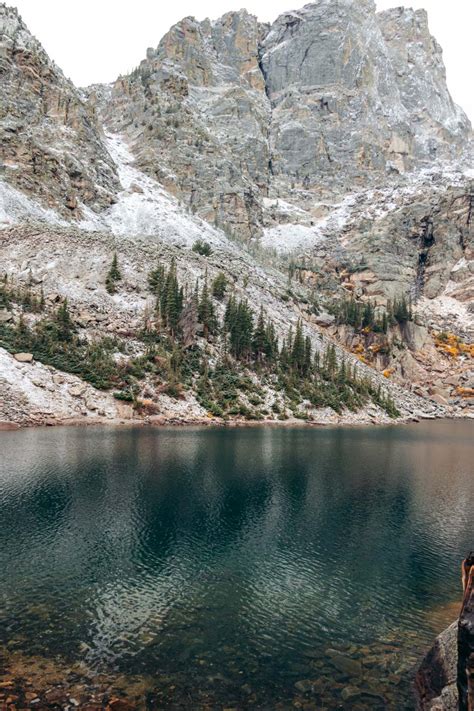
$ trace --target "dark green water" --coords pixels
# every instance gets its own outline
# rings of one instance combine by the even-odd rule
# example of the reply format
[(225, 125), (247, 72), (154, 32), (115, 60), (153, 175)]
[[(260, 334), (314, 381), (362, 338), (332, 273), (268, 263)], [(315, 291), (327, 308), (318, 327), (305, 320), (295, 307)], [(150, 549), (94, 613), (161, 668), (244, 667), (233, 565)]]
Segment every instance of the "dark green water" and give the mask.
[[(447, 606), (460, 598), (459, 561), (474, 544), (474, 424), (470, 422), (433, 422), (401, 427), (350, 429), (267, 428), (182, 430), (63, 428), (0, 433), (0, 638), (7, 649), (42, 657), (60, 656), (70, 663), (81, 658), (92, 671), (147, 675), (150, 707), (169, 708), (289, 708), (307, 703), (306, 708), (411, 709), (410, 678), (420, 655), (454, 614)], [(361, 695), (343, 702), (341, 694), (349, 686), (358, 688)]]

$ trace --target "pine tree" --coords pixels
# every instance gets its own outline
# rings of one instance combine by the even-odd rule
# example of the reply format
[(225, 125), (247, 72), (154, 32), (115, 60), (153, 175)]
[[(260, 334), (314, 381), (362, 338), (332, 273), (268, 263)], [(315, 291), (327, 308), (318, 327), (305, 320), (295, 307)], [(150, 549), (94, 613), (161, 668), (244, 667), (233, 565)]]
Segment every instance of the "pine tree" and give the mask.
[(319, 373), (321, 368), (321, 364), (320, 351), (316, 349), (314, 356), (314, 369), (316, 373)]
[(165, 269), (163, 265), (157, 265), (157, 267), (150, 272), (147, 279), (149, 290), (158, 298), (161, 296), (162, 290), (164, 286), (166, 278), (166, 273)]
[(337, 376), (337, 382), (341, 385), (345, 385), (348, 379), (345, 359), (343, 358), (341, 362), (339, 370)]
[(173, 258), (163, 286), (160, 301), (161, 313), (164, 324), (169, 330), (173, 338), (177, 335), (179, 321), (183, 305), (184, 296), (183, 290), (180, 286), (177, 278), (176, 265), (174, 258)]
[(74, 326), (69, 311), (67, 297), (60, 305), (57, 310), (55, 320), (57, 328), (57, 334), (59, 339), (63, 341), (71, 341), (74, 330)]
[(306, 376), (311, 370), (312, 360), (312, 346), (310, 337), (306, 335), (305, 342), (305, 351), (303, 371)]
[(291, 364), (294, 369), (303, 373), (305, 361), (305, 344), (301, 320), (299, 320), (297, 324), (295, 335), (293, 342), (291, 345)]
[(224, 298), (227, 288), (227, 280), (223, 272), (219, 272), (212, 283), (212, 293), (214, 297), (220, 300)]
[(337, 369), (337, 361), (336, 352), (334, 344), (332, 344), (327, 347), (324, 358), (324, 363), (323, 367), (325, 372), (325, 375), (328, 379), (333, 380)]
[(266, 336), (265, 353), (267, 361), (272, 364), (276, 361), (278, 354), (278, 342), (276, 337), (274, 325), (272, 321), (268, 321), (265, 332)]
[(232, 293), (227, 303), (224, 318), (224, 327), (226, 331), (230, 332), (231, 326), (235, 320), (236, 308), (237, 308), (236, 303), (235, 297)]
[(262, 361), (263, 357), (266, 353), (267, 347), (267, 336), (264, 316), (263, 307), (261, 307), (256, 326), (253, 334), (252, 343), (253, 354), (258, 362)]
[(374, 321), (374, 309), (370, 301), (365, 304), (363, 308), (362, 321), (362, 328), (372, 328)]
[(231, 352), (236, 358), (241, 359), (248, 357), (252, 349), (253, 323), (253, 317), (252, 312), (246, 301), (239, 301), (237, 304), (233, 295), (228, 302), (224, 319), (224, 327), (229, 334), (230, 348)]
[(198, 314), (199, 322), (203, 325), (204, 331), (204, 337), (206, 338), (217, 330), (217, 321), (215, 313), (214, 306), (210, 297), (208, 289), (207, 272), (206, 274), (198, 308)]
[(105, 283), (106, 289), (109, 294), (114, 294), (117, 290), (116, 286), (117, 282), (121, 281), (122, 277), (118, 264), (117, 254), (115, 251), (113, 258), (110, 269), (107, 274)]

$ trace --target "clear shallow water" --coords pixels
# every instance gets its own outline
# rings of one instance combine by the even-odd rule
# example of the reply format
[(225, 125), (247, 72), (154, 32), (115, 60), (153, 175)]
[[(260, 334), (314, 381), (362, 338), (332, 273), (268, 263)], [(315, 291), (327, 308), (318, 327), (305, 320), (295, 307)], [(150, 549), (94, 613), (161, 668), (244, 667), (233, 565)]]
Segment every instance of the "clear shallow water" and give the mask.
[[(460, 598), (459, 564), (474, 542), (474, 423), (445, 421), (398, 427), (355, 429), (264, 428), (191, 430), (60, 428), (0, 433), (0, 640), (8, 650), (41, 657), (61, 656), (70, 664), (80, 659), (95, 672), (146, 675), (150, 708), (288, 708), (300, 703), (308, 708), (413, 708), (409, 686), (413, 667), (434, 636), (454, 617), (452, 603)], [(344, 701), (343, 690), (355, 686), (360, 694)]]

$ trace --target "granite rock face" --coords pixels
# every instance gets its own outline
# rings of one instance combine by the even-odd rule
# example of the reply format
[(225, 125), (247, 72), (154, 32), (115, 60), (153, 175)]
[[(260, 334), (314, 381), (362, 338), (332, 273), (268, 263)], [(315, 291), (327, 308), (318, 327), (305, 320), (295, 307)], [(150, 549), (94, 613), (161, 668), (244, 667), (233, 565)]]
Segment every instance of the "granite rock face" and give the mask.
[(243, 238), (259, 236), (270, 219), (265, 202), (270, 198), (282, 198), (301, 207), (324, 195), (341, 195), (366, 185), (395, 180), (438, 161), (459, 160), (471, 137), (469, 120), (454, 103), (447, 88), (441, 49), (429, 32), (426, 12), (400, 8), (376, 14), (374, 0), (320, 0), (294, 12), (284, 13), (269, 27), (244, 11), (229, 13), (214, 22), (186, 18), (172, 28), (129, 77), (120, 77), (111, 90), (96, 88), (90, 93), (108, 125), (127, 134), (141, 168), (162, 182), (202, 217)]
[(216, 225), (225, 225), (227, 230), (247, 239), (258, 232), (262, 221), (261, 196), (267, 194), (269, 179), (269, 145), (267, 136), (270, 118), (270, 108), (259, 66), (258, 48), (263, 29), (253, 16), (243, 10), (225, 15), (214, 23), (187, 18), (171, 28), (155, 50), (148, 50), (147, 57), (130, 76), (118, 78), (110, 93), (102, 87), (93, 87), (90, 99), (100, 107), (106, 123), (114, 129), (127, 133), (140, 168), (159, 180), (168, 190), (182, 198), (192, 211)]
[(436, 638), (435, 642), (423, 661), (417, 673), (415, 685), (417, 700), (417, 708), (421, 711), (458, 711), (458, 697), (456, 685), (457, 675), (457, 651), (458, 621), (455, 621)]
[(100, 139), (101, 130), (93, 113), (78, 91), (48, 57), (39, 42), (31, 35), (15, 9), (1, 3), (0, 8), (0, 72), (1, 92), (0, 115), (0, 156), (3, 174), (7, 181), (27, 195), (40, 199), (43, 205), (53, 208), (66, 217), (80, 217), (82, 203), (97, 210), (111, 203), (119, 185), (113, 164)]
[(454, 105), (447, 90), (440, 47), (429, 33), (426, 12), (401, 8), (377, 14), (373, 0), (345, 0), (335, 3), (330, 0), (321, 0), (300, 10), (279, 16), (262, 43), (262, 65), (273, 110), (271, 131), (274, 169), (311, 184), (329, 176), (343, 185), (349, 182), (359, 184), (373, 171), (385, 173), (392, 171), (403, 173), (437, 157), (453, 157), (458, 154), (469, 129), (467, 118)]

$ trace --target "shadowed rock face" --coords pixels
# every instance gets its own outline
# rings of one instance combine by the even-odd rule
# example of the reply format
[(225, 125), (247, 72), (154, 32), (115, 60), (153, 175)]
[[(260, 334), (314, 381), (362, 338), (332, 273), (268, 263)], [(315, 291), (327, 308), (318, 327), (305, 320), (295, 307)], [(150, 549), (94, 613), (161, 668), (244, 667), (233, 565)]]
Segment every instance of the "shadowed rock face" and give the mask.
[[(400, 8), (377, 14), (372, 0), (320, 0), (297, 11), (283, 14), (269, 27), (244, 11), (227, 14), (215, 22), (187, 18), (175, 25), (130, 76), (118, 78), (106, 103), (99, 101), (108, 124), (128, 134), (141, 167), (156, 176), (206, 219), (246, 238), (259, 234), (264, 220), (264, 198), (270, 195), (287, 198), (296, 185), (312, 196), (324, 191), (337, 194), (430, 165), (437, 160), (458, 159), (470, 138), (470, 123), (462, 111), (454, 105), (448, 91), (440, 46), (429, 33), (426, 12)], [(103, 96), (103, 89), (95, 92), (95, 98)]]
[(100, 139), (100, 129), (93, 113), (76, 88), (50, 60), (39, 43), (29, 32), (15, 9), (0, 3), (0, 74), (1, 92), (0, 115), (0, 157), (7, 180), (28, 195), (41, 199), (44, 204), (54, 208), (65, 216), (80, 216), (80, 202), (98, 209), (110, 204), (119, 186), (114, 165)]
[(421, 711), (457, 711), (458, 705), (458, 698), (456, 686), (457, 672), (457, 648), (458, 622), (456, 621), (440, 635), (437, 638), (433, 646), (423, 661), (416, 678), (417, 707)]
[(418, 671), (415, 684), (417, 707), (420, 711), (471, 711), (474, 706), (474, 555), (472, 552), (462, 563), (462, 577), (464, 594), (459, 619), (437, 637), (433, 646), (423, 661)]

